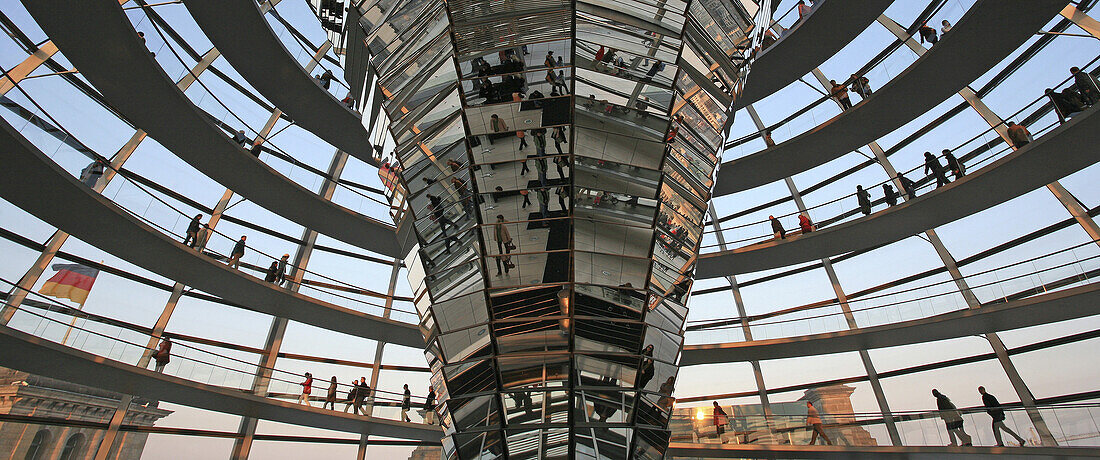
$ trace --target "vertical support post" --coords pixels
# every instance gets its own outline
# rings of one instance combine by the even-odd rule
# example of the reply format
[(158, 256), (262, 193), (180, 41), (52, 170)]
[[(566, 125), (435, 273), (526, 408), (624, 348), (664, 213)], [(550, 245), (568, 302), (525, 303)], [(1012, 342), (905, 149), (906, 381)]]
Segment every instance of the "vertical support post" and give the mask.
[[(279, 317), (274, 318), (265, 342), (264, 351), (251, 390), (254, 395), (267, 396), (270, 380), (289, 320)], [(287, 289), (295, 292), (299, 290), (305, 269), (311, 256), (318, 233), (308, 228), (303, 230), (302, 243), (297, 249), (290, 270)], [(231, 456), (233, 460), (247, 459), (250, 451), (258, 421), (252, 417), (243, 417), (237, 433), (241, 436), (236, 438)], [(347, 153), (337, 150), (334, 155), (328, 173), (333, 179), (326, 179), (319, 194), (325, 199), (330, 201), (335, 191), (336, 183), (342, 173), (348, 157)], [(277, 118), (278, 110), (272, 117)]]
[(132, 395), (122, 395), (119, 404), (111, 418), (108, 429), (100, 443), (95, 455), (94, 460), (107, 460), (115, 443), (119, 429), (124, 420), (132, 400)]
[[(878, 403), (882, 417), (892, 444), (896, 446), (902, 446), (900, 435), (874, 366), (867, 350), (859, 350), (859, 354), (867, 374), (870, 385)], [(845, 294), (829, 258), (825, 257), (821, 260), (848, 325), (849, 329), (855, 329), (859, 327), (852, 313)], [(791, 177), (786, 177), (784, 180), (800, 213), (808, 217), (807, 208), (796, 186)], [(758, 130), (762, 130), (766, 127), (752, 105), (745, 108), (756, 125)], [(814, 72), (819, 78), (823, 78), (819, 70), (815, 69)]]
[[(395, 294), (396, 285), (401, 266), (401, 259), (394, 258), (387, 291), (387, 297), (384, 305), (383, 318), (388, 319), (391, 315), (392, 311), (393, 297)], [(374, 390), (376, 391), (380, 374), (381, 363), (383, 356), (384, 347), (386, 343), (379, 340), (376, 344), (374, 359), (372, 364), (370, 386)], [(365, 458), (369, 435), (365, 433), (360, 437), (360, 449), (357, 458), (359, 460), (364, 460)], [(373, 417), (374, 413), (375, 405), (371, 399), (368, 399), (368, 417)], [(368, 398), (373, 398), (373, 395), (368, 395)]]
[[(1035, 406), (1035, 400), (1033, 395), (1011, 360), (1003, 343), (995, 332), (983, 335), (990, 344), (1009, 381), (1029, 416), (1044, 445), (1054, 446), (1058, 445), (1041, 414)], [(981, 307), (981, 303), (971, 289), (958, 268), (957, 263), (933, 229), (928, 229), (925, 234), (944, 264), (970, 309), (977, 309)], [(1090, 216), (1082, 209), (1076, 199), (1057, 182), (1047, 186), (1070, 212), (1089, 235), (1096, 239), (1100, 239), (1100, 230)], [(998, 134), (1009, 146), (1013, 145), (1007, 134), (1007, 129), (1002, 119), (998, 116), (967, 86), (958, 93)], [(927, 50), (909, 35), (898, 23), (883, 15), (876, 20), (904, 42), (918, 57)], [(903, 190), (897, 180), (897, 173), (881, 149), (872, 148), (878, 162), (893, 179), (899, 190)], [(906, 201), (910, 198), (904, 193), (900, 196)], [(1074, 212), (1075, 208), (1081, 210), (1080, 216)], [(1064, 191), (1060, 195), (1056, 190)]]
[[(765, 422), (768, 427), (769, 436), (774, 432), (771, 419), (772, 413), (765, 381), (762, 374), (762, 370), (758, 360), (750, 361), (765, 418)], [(735, 276), (729, 275), (725, 277), (730, 286), (738, 316), (740, 317), (741, 328), (746, 341), (752, 341), (753, 337), (740, 291)], [(708, 212), (714, 227), (720, 250), (724, 251), (728, 249), (716, 212), (711, 201), (708, 205)]]

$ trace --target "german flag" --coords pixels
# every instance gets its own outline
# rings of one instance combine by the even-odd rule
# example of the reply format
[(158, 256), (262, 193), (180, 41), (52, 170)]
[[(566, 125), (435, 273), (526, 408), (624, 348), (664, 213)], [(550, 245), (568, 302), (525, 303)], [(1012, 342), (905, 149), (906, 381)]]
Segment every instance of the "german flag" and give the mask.
[(41, 294), (61, 298), (66, 298), (81, 305), (85, 302), (98, 274), (99, 270), (79, 264), (55, 264), (51, 267), (58, 272), (42, 286), (38, 292)]

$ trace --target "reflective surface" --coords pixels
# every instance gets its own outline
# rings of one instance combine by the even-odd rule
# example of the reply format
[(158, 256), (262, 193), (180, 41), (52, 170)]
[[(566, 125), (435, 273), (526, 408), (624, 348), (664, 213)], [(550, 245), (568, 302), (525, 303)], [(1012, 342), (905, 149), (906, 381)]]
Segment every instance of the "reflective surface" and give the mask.
[(705, 211), (735, 89), (740, 87), (756, 40), (748, 34), (758, 6), (737, 1), (453, 1), (409, 0), (390, 7), (362, 5), (364, 31), (373, 52), (397, 148), (385, 159), (396, 168), (413, 217), (418, 242), (408, 266), (447, 437), (443, 448), (449, 458), (661, 458), (667, 446), (669, 414), (690, 289)]

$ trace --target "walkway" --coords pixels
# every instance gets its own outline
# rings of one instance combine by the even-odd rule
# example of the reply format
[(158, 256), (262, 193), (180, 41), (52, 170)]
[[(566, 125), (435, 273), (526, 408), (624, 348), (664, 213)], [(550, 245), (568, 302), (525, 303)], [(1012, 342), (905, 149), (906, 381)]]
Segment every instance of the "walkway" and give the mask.
[(214, 45), (255, 89), (290, 117), (297, 124), (337, 148), (365, 162), (377, 166), (369, 133), (362, 124), (362, 115), (347, 107), (317, 83), (288, 50), (271, 28), (254, 0), (188, 0), (183, 3), (200, 27)]
[(197, 169), (223, 185), (260, 206), (313, 230), (385, 256), (398, 257), (402, 255), (393, 226), (344, 208), (295, 183), (245, 151), (222, 131), (179, 90), (145, 47), (117, 2), (106, 1), (72, 2), (60, 0), (24, 1), (28, 10), (76, 68), (123, 114), (166, 148)]
[(759, 55), (752, 65), (751, 73), (739, 98), (732, 107), (736, 111), (767, 97), (801, 78), (833, 56), (865, 30), (892, 4), (894, 0), (848, 0), (841, 2), (820, 2), (809, 16), (792, 28), (774, 44)]
[(1100, 160), (1090, 147), (1100, 144), (1100, 116), (1095, 116), (1098, 108), (1094, 107), (1031, 143), (950, 184), (898, 205), (862, 218), (828, 227), (810, 234), (784, 240), (772, 240), (731, 250), (701, 255), (696, 279), (702, 279), (753, 272), (816, 260), (855, 250), (891, 243), (968, 216), (1022, 195), (1087, 167)]
[(214, 411), (315, 428), (423, 441), (439, 441), (443, 434), (437, 426), (378, 418), (369, 418), (314, 407), (308, 408), (298, 404), (254, 395), (241, 391), (196, 382), (143, 369), (72, 348), (0, 325), (0, 365), (44, 376), (112, 391)]
[[(978, 0), (953, 28), (934, 46), (905, 70), (863, 102), (814, 128), (774, 147), (722, 164), (717, 176), (714, 196), (723, 196), (770, 183), (827, 163), (888, 134), (929, 111), (992, 68), (1030, 38), (1066, 5), (1066, 0), (1036, 0), (1014, 4), (1012, 8), (1006, 8), (1001, 0)], [(748, 81), (758, 78), (755, 66)], [(834, 75), (839, 82), (849, 75)]]
[(167, 278), (221, 297), (248, 309), (352, 335), (422, 349), (424, 339), (416, 325), (370, 315), (293, 292), (230, 268), (225, 264), (204, 256), (137, 219), (100, 194), (94, 192), (64, 170), (18, 133), (5, 121), (0, 118), (0, 151), (4, 151), (5, 167), (0, 169), (0, 196), (44, 221), (100, 249)]
[(1091, 448), (1055, 447), (1002, 448), (994, 447), (947, 447), (931, 446), (913, 447), (867, 446), (779, 445), (679, 443), (673, 442), (669, 446), (666, 456), (671, 457), (781, 459), (834, 459), (849, 460), (856, 459), (879, 460), (887, 459), (910, 460), (928, 460), (950, 458), (964, 458), (968, 460), (993, 460), (1011, 458), (1034, 458), (1068, 460), (1073, 459), (1091, 459), (1100, 458), (1100, 449)]
[(1100, 314), (1100, 284), (1091, 284), (1019, 300), (986, 306), (979, 309), (967, 309), (929, 317), (883, 325), (826, 333), (784, 338), (724, 343), (685, 345), (680, 362), (680, 366), (734, 362), (742, 362), (829, 354), (921, 343), (1035, 326)]

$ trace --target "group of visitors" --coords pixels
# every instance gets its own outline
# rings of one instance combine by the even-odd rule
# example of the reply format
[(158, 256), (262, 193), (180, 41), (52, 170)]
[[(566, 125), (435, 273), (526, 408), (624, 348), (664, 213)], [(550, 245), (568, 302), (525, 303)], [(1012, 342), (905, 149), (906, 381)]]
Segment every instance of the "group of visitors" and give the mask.
[[(342, 401), (346, 403), (343, 412), (346, 413), (351, 409), (355, 415), (370, 415), (370, 410), (364, 407), (372, 397), (372, 390), (365, 377), (361, 377), (352, 381), (346, 396)], [(429, 387), (422, 409), (424, 421), (429, 424), (435, 424), (435, 391), (433, 387)], [(322, 408), (334, 410), (338, 401), (338, 381), (336, 376), (331, 376)], [(314, 384), (312, 373), (306, 372), (301, 383), (302, 391), (298, 399), (298, 403), (310, 406), (311, 395)], [(412, 409), (412, 395), (408, 384), (404, 384), (400, 407), (402, 420), (406, 422), (411, 422), (408, 412)]]
[(1075, 66), (1069, 69), (1074, 81), (1074, 85), (1059, 92), (1047, 87), (1045, 91), (1046, 96), (1050, 98), (1060, 121), (1064, 123), (1069, 118), (1100, 102), (1100, 88), (1098, 88), (1097, 80), (1093, 75)]
[[(784, 227), (780, 221), (772, 215), (769, 215), (768, 219), (770, 223), (775, 239), (785, 239), (786, 231)], [(815, 226), (809, 217), (804, 213), (798, 213), (800, 233), (804, 234), (812, 232), (815, 230)]]
[[(972, 437), (965, 432), (962, 414), (947, 396), (933, 388), (932, 395), (935, 397), (940, 418), (944, 421), (950, 440), (950, 445), (955, 446), (958, 442), (965, 446), (972, 446)], [(1001, 404), (995, 396), (987, 392), (984, 386), (979, 386), (977, 390), (981, 396), (982, 402), (987, 414), (991, 417), (992, 423), (991, 427), (998, 447), (1004, 447), (1001, 431), (1009, 434), (1018, 442), (1021, 447), (1025, 445), (1025, 440), (1004, 424), (1006, 416)]]
[(204, 247), (209, 237), (213, 230), (209, 227), (209, 223), (202, 223), (201, 220), (203, 216), (201, 213), (193, 217), (188, 226), (183, 244), (187, 245), (191, 248), (196, 248), (201, 251)]
[(839, 83), (835, 80), (830, 80), (831, 87), (830, 91), (830, 95), (836, 102), (840, 104), (843, 110), (851, 109), (853, 105), (848, 94), (849, 89), (857, 94), (859, 94), (861, 98), (865, 100), (873, 94), (868, 78), (864, 76), (859, 76), (853, 73), (850, 79), (851, 83), (847, 84)]
[[(973, 440), (971, 436), (965, 432), (963, 414), (948, 397), (934, 388), (932, 394), (936, 400), (937, 414), (944, 422), (950, 441), (949, 446), (973, 446)], [(1020, 446), (1024, 446), (1027, 441), (1005, 425), (1006, 415), (1003, 406), (995, 396), (987, 392), (984, 386), (979, 386), (977, 390), (981, 397), (983, 409), (991, 418), (991, 426), (997, 447), (1005, 447), (1002, 437), (1001, 431), (1012, 436)], [(821, 416), (811, 401), (806, 401), (806, 425), (812, 434), (808, 444), (812, 445), (816, 444), (819, 437), (828, 445), (833, 445), (831, 438), (826, 434)], [(716, 428), (716, 435), (721, 439), (730, 421), (730, 417), (716, 400), (712, 408), (712, 421)], [(727, 441), (722, 439), (723, 443)]]

